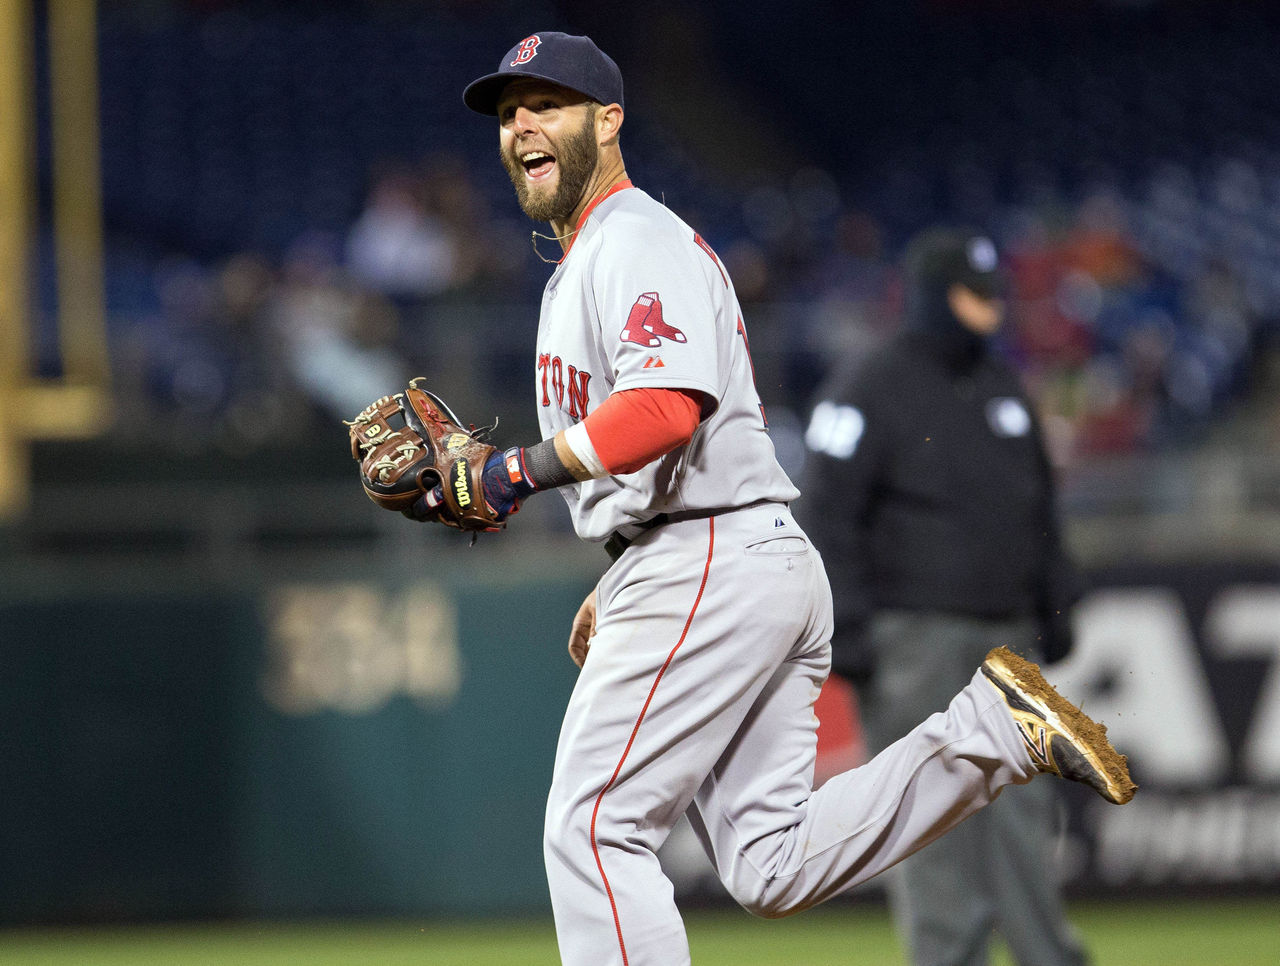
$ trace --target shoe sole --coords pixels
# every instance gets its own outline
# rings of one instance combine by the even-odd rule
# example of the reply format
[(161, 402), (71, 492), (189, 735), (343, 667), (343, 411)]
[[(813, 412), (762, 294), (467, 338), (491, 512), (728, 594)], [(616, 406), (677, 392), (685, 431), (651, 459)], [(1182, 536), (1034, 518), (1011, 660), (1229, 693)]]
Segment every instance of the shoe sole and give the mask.
[(1115, 804), (1125, 804), (1132, 799), (1138, 786), (1131, 780), (1126, 757), (1115, 750), (1108, 739), (1105, 726), (1092, 720), (1077, 707), (1058, 693), (1044, 678), (1038, 666), (1004, 647), (990, 651), (983, 663), (984, 670), (1015, 691), (1085, 758), (1104, 784), (1103, 788), (1094, 788), (1107, 800)]

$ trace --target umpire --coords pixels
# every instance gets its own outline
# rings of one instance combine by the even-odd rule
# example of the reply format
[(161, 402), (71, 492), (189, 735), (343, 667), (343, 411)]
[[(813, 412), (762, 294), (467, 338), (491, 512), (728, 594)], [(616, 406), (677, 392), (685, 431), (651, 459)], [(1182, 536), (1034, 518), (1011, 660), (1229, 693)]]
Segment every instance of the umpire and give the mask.
[[(1016, 374), (994, 349), (991, 338), (1003, 321), (1002, 275), (994, 243), (977, 233), (934, 227), (911, 240), (904, 257), (905, 317), (900, 332), (866, 356), (847, 362), (820, 392), (806, 434), (809, 457), (799, 514), (824, 555), (835, 599), (834, 670), (857, 686), (867, 745), (876, 752), (902, 736), (927, 714), (942, 709), (991, 647), (1003, 644), (1039, 662), (1063, 658), (1071, 646), (1068, 608), (1079, 595), (1079, 579), (1061, 547), (1053, 477), (1037, 419)], [(916, 966), (980, 966), (987, 963), (990, 934), (998, 929), (1021, 966), (1077, 966), (1088, 961), (1065, 917), (1048, 852), (1055, 815), (1055, 787), (1035, 783), (1006, 790), (998, 801), (890, 872), (887, 886), (892, 909)]]

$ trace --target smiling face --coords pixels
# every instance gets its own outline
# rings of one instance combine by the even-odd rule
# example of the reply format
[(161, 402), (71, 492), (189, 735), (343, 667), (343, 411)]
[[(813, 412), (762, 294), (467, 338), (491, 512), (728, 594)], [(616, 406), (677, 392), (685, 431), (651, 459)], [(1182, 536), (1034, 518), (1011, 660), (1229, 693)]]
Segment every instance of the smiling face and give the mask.
[(596, 138), (595, 121), (598, 105), (575, 91), (545, 81), (521, 80), (510, 83), (498, 101), (497, 110), (500, 123), (500, 151), (502, 160), (516, 190), (520, 207), (532, 219), (554, 223), (568, 222), (582, 200), (586, 188), (599, 164), (600, 152)]

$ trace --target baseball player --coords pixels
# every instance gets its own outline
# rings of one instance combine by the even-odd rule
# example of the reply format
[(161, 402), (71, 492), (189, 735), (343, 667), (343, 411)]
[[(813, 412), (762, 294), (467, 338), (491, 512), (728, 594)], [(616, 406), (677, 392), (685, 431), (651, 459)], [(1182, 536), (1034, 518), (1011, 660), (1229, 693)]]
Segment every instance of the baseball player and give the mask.
[[(817, 722), (812, 708), (829, 670), (833, 603), (821, 560), (787, 506), (799, 494), (777, 463), (753, 380), (746, 330), (727, 270), (699, 234), (628, 179), (619, 145), (625, 110), (618, 66), (588, 38), (541, 31), (517, 42), (492, 72), (467, 86), (463, 101), (474, 111), (497, 118), (501, 156), (525, 213), (548, 224), (562, 254), (544, 291), (536, 348), (536, 399), (544, 441), (491, 456), (483, 470), (483, 501), (499, 521), (535, 491), (559, 488), (581, 538), (605, 543), (614, 561), (573, 621), (568, 650), (581, 671), (562, 725), (546, 814), (545, 861), (562, 959), (569, 966), (677, 966), (691, 962), (684, 929), (655, 852), (685, 813), (717, 872), (736, 901), (759, 916), (778, 917), (810, 907), (888, 868), (995, 798), (1002, 788), (1049, 770), (1090, 784), (1116, 803), (1133, 795), (1126, 768), (1097, 727), (1044, 683), (1033, 666), (994, 651), (950, 704), (867, 764), (812, 789)], [(424, 519), (441, 512), (440, 490), (421, 498), (415, 512)]]

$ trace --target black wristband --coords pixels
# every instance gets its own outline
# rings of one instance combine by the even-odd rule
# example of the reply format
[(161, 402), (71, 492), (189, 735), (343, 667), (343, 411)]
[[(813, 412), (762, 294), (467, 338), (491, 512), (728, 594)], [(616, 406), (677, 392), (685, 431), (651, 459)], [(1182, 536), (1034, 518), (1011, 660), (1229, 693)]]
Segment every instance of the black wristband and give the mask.
[(522, 449), (521, 453), (523, 465), (531, 485), (538, 490), (550, 489), (578, 482), (556, 452), (554, 437)]

